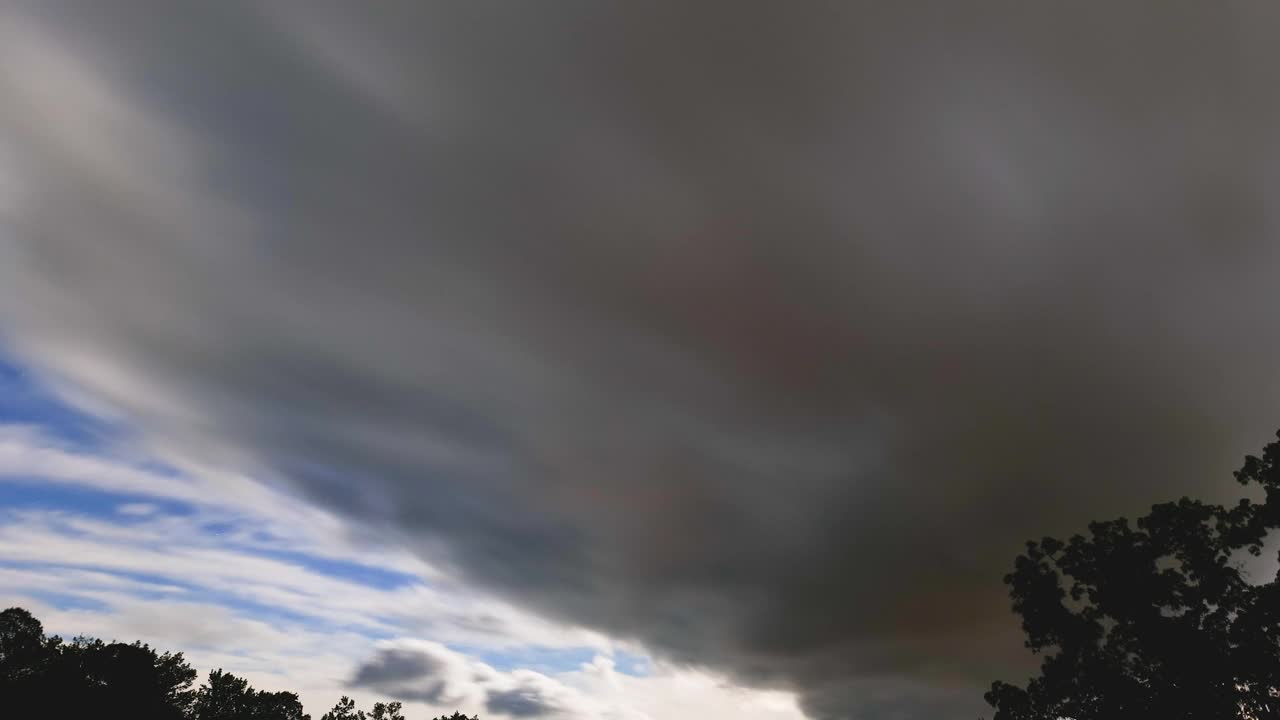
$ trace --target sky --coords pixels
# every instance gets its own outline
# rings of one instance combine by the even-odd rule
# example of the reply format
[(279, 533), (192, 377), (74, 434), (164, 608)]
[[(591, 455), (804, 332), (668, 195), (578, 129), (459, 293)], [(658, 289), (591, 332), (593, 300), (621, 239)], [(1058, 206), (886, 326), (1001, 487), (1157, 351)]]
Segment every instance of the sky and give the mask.
[(182, 651), (201, 674), (218, 667), (248, 677), (257, 688), (295, 691), (315, 717), (345, 694), (365, 704), (400, 697), (414, 718), (459, 709), (486, 717), (655, 718), (725, 714), (754, 719), (802, 718), (792, 693), (738, 688), (722, 675), (654, 659), (639, 645), (565, 623), (550, 622), (456, 581), (409, 552), (344, 527), (342, 520), (247, 478), (196, 465), (165, 462), (160, 451), (145, 451), (128, 430), (67, 407), (28, 367), (0, 363), (0, 390), (6, 398), (0, 418), (0, 607), (21, 606), (34, 612), (50, 633), (145, 641), (160, 649)]
[(314, 715), (343, 693), (500, 718), (808, 718), (812, 720), (972, 719), (991, 681), (1024, 679), (1033, 670), (1000, 580), (1025, 542), (1188, 494), (1216, 500), (1236, 492), (1229, 472), (1280, 425), (1280, 333), (1276, 332), (1279, 10), (1266, 3), (767, 3), (77, 2), (15, 0), (0, 9), (0, 602), (32, 608), (54, 632), (143, 639), (274, 689), (297, 689)]

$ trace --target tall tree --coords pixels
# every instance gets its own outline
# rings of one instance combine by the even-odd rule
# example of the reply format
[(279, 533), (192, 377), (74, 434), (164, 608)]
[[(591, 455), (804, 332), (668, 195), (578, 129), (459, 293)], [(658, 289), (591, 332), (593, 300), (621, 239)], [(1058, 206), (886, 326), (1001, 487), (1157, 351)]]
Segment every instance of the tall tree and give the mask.
[(1029, 544), (1006, 579), (1030, 649), (1043, 656), (1039, 675), (1022, 687), (997, 681), (985, 698), (996, 709), (995, 720), (1099, 720), (1115, 718), (1259, 718), (1280, 716), (1280, 585), (1275, 578), (1251, 578), (1243, 562), (1248, 555), (1259, 556), (1269, 533), (1280, 527), (1280, 443), (1271, 442), (1259, 457), (1249, 455), (1235, 477), (1244, 486), (1261, 491), (1261, 503), (1246, 498), (1230, 508), (1186, 499), (1158, 505), (1132, 525), (1126, 518), (1089, 524), (1089, 535), (1077, 535), (1064, 542), (1050, 537)]
[(51, 645), (46, 639), (40, 621), (23, 608), (9, 608), (0, 613), (0, 703), (16, 716), (35, 713), (42, 706), (46, 696), (53, 652)]
[(405, 720), (401, 712), (402, 706), (401, 702), (395, 702), (385, 703), (379, 702), (374, 704), (370, 716), (371, 720)]
[(47, 698), (56, 698), (67, 717), (83, 717), (104, 713), (127, 716), (141, 720), (182, 720), (187, 717), (194, 695), (190, 688), (197, 674), (186, 662), (181, 654), (159, 653), (143, 643), (105, 643), (97, 639), (77, 638), (67, 644), (54, 639), (48, 645), (53, 654), (43, 684)]
[(366, 720), (366, 716), (364, 712), (357, 709), (353, 700), (347, 696), (342, 696), (335, 706), (327, 713), (321, 716), (321, 720)]
[(200, 720), (239, 720), (249, 718), (254, 707), (254, 692), (247, 681), (218, 669), (210, 672), (206, 683), (199, 689), (195, 702), (195, 716)]
[(303, 712), (303, 707), (296, 693), (282, 691), (274, 692), (258, 691), (255, 700), (255, 712), (254, 716), (260, 720), (310, 720), (310, 716)]
[(98, 714), (126, 715), (137, 720), (183, 720), (189, 712), (193, 695), (190, 688), (196, 674), (180, 654), (160, 653), (143, 644), (106, 643), (81, 637), (67, 643), (56, 637), (45, 637), (41, 623), (28, 612), (19, 608), (11, 608), (0, 614), (0, 697), (15, 716), (45, 714), (52, 703), (56, 703), (59, 714), (68, 717), (85, 717)]
[(194, 705), (194, 720), (309, 720), (309, 716), (305, 715), (296, 694), (289, 692), (270, 692), (254, 690), (246, 680), (220, 670), (210, 671), (207, 682), (198, 691)]
[(47, 656), (45, 638), (41, 622), (24, 609), (13, 607), (0, 612), (0, 688), (8, 687), (7, 683), (13, 683), (35, 672), (41, 663)]
[(0, 668), (10, 669), (15, 671), (44, 650), (44, 636), (43, 627), (39, 620), (25, 609), (13, 607), (0, 612)]

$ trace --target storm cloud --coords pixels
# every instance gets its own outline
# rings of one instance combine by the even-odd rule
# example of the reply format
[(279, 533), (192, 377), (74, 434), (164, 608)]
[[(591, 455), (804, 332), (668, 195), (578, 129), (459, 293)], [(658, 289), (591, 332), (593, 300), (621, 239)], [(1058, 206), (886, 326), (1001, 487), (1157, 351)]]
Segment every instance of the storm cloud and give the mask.
[(351, 682), (352, 687), (368, 687), (401, 699), (438, 704), (445, 698), (446, 690), (445, 670), (449, 667), (447, 661), (427, 651), (390, 648), (383, 650), (359, 666)]
[(812, 718), (973, 718), (984, 686), (1028, 667), (999, 579), (1025, 540), (1177, 496), (1231, 493), (1229, 470), (1280, 421), (1277, 207), (1280, 8), (1264, 3), (1143, 3), (390, 3), (8, 3), (0, 16), (0, 324), (3, 340), (86, 406), (136, 422), (157, 443), (279, 483), (365, 529), (380, 532), (529, 609), (641, 642), (663, 658), (725, 671), (741, 682), (796, 690)]

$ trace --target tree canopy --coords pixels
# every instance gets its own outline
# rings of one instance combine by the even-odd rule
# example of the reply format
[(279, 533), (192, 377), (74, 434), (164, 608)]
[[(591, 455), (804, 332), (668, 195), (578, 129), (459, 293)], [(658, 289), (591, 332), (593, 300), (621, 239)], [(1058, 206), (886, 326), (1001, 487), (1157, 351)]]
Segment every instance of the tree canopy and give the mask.
[[(47, 636), (40, 621), (23, 608), (9, 608), (0, 613), (0, 705), (10, 717), (91, 717), (103, 714), (135, 720), (310, 720), (295, 692), (256, 690), (244, 679), (218, 669), (210, 672), (205, 683), (193, 690), (197, 674), (181, 653), (160, 653), (142, 643), (127, 644), (80, 637), (67, 642), (56, 636)], [(371, 715), (357, 709), (353, 700), (345, 697), (320, 720), (404, 720), (401, 702), (375, 703)], [(479, 720), (456, 713), (437, 720)]]
[(996, 710), (995, 720), (1098, 720), (1116, 718), (1249, 719), (1280, 716), (1280, 586), (1271, 567), (1269, 578), (1251, 576), (1245, 561), (1261, 555), (1269, 536), (1280, 526), (1280, 442), (1271, 442), (1259, 456), (1248, 456), (1234, 477), (1243, 485), (1262, 492), (1260, 502), (1246, 498), (1231, 506), (1208, 504), (1185, 498), (1151, 507), (1151, 512), (1131, 523), (1125, 517), (1089, 524), (1087, 535), (1030, 542), (1005, 580), (1031, 650), (1043, 657), (1039, 674), (1022, 687), (997, 681), (985, 697)]

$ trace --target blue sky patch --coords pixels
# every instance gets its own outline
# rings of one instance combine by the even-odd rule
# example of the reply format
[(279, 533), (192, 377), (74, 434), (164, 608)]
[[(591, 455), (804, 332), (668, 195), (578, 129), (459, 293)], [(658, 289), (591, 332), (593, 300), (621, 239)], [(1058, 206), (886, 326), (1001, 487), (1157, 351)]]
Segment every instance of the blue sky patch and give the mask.
[(139, 494), (113, 492), (76, 485), (72, 485), (36, 478), (8, 478), (0, 482), (0, 510), (56, 510), (98, 519), (105, 519), (122, 524), (138, 522), (140, 518), (120, 513), (120, 506), (142, 503), (155, 506), (159, 513), (171, 515), (189, 515), (195, 512), (195, 508), (183, 502)]
[(0, 346), (0, 424), (20, 424), (37, 426), (55, 438), (82, 448), (97, 448), (102, 446), (119, 432), (119, 428), (83, 412), (65, 403), (32, 372), (17, 361)]
[(293, 564), (312, 572), (357, 583), (382, 590), (391, 590), (416, 584), (422, 584), (423, 580), (415, 575), (359, 563), (295, 551), (245, 547), (244, 552)]
[(533, 670), (547, 674), (576, 670), (580, 668), (582, 664), (591, 662), (598, 652), (595, 648), (586, 647), (576, 648), (559, 648), (533, 647), (503, 650), (490, 650), (460, 646), (454, 649), (474, 657), (501, 671), (507, 671), (523, 668)]

